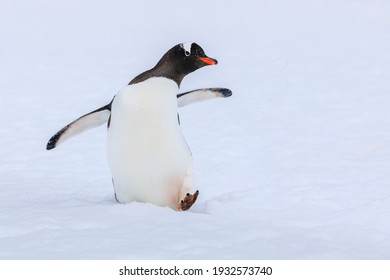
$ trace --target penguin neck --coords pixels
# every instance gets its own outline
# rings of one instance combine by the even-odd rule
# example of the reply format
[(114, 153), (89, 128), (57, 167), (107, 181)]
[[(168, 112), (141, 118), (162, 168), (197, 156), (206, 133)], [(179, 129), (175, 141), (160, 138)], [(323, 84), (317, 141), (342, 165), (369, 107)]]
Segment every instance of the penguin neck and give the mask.
[(155, 67), (140, 74), (130, 81), (128, 85), (130, 85), (142, 82), (152, 77), (162, 77), (167, 78), (172, 80), (177, 84), (179, 88), (182, 81), (186, 74), (181, 73), (178, 69), (166, 61), (164, 62), (160, 61)]

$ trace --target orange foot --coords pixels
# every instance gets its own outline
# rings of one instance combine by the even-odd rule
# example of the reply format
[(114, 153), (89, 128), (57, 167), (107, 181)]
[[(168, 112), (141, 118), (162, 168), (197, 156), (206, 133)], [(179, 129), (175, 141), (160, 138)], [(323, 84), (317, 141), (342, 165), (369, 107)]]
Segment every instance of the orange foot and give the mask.
[(183, 200), (182, 199), (178, 206), (178, 210), (180, 210), (185, 211), (190, 209), (191, 207), (196, 201), (199, 194), (199, 192), (198, 190), (192, 195), (188, 193), (187, 193)]

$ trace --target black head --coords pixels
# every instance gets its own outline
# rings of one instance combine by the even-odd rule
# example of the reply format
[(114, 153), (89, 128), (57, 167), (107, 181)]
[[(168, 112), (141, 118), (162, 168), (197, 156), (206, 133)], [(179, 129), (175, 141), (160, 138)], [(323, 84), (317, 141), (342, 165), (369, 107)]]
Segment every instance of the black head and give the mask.
[(132, 80), (130, 83), (131, 84), (137, 83), (145, 80), (151, 77), (165, 77), (174, 80), (179, 86), (183, 78), (188, 74), (196, 70), (205, 66), (218, 64), (217, 60), (208, 57), (203, 50), (198, 44), (191, 42), (176, 45), (167, 52), (162, 57), (155, 67), (141, 74)]

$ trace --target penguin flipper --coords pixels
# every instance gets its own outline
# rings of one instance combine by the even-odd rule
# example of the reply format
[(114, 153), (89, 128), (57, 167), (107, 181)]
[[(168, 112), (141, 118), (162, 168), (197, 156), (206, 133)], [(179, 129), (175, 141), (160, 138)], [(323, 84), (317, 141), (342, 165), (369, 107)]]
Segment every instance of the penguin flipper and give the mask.
[(202, 88), (204, 89), (199, 89), (181, 93), (177, 95), (178, 107), (183, 107), (191, 104), (194, 103), (203, 101), (219, 97), (225, 97), (223, 98), (229, 97), (232, 95), (232, 91), (230, 89), (224, 88)]
[(55, 135), (51, 137), (47, 144), (46, 149), (49, 150), (53, 149), (66, 140), (75, 136), (87, 130), (100, 126), (108, 121), (111, 113), (111, 106), (112, 102), (77, 119), (61, 129)]

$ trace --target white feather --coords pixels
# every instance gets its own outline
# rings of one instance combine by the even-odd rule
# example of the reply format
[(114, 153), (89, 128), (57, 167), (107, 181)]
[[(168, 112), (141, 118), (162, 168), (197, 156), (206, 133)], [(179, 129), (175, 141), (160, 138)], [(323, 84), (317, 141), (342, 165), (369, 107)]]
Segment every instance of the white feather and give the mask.
[(177, 99), (178, 107), (182, 107), (195, 103), (215, 98), (220, 97), (224, 97), (224, 96), (220, 91), (216, 90), (209, 89), (205, 88), (207, 89), (202, 89), (196, 90), (186, 93), (182, 95)]
[(191, 47), (193, 43), (194, 42), (186, 42), (182, 44), (183, 49), (187, 52), (190, 53), (191, 53)]
[(192, 192), (192, 159), (190, 151), (182, 134), (177, 118), (177, 97), (178, 87), (176, 83), (170, 79), (160, 78), (152, 78), (140, 83), (127, 86), (118, 93), (112, 104), (111, 123), (108, 132), (108, 161), (113, 177), (116, 196), (119, 202), (124, 203), (133, 201), (150, 202), (162, 206), (167, 206), (176, 209), (183, 193)]

